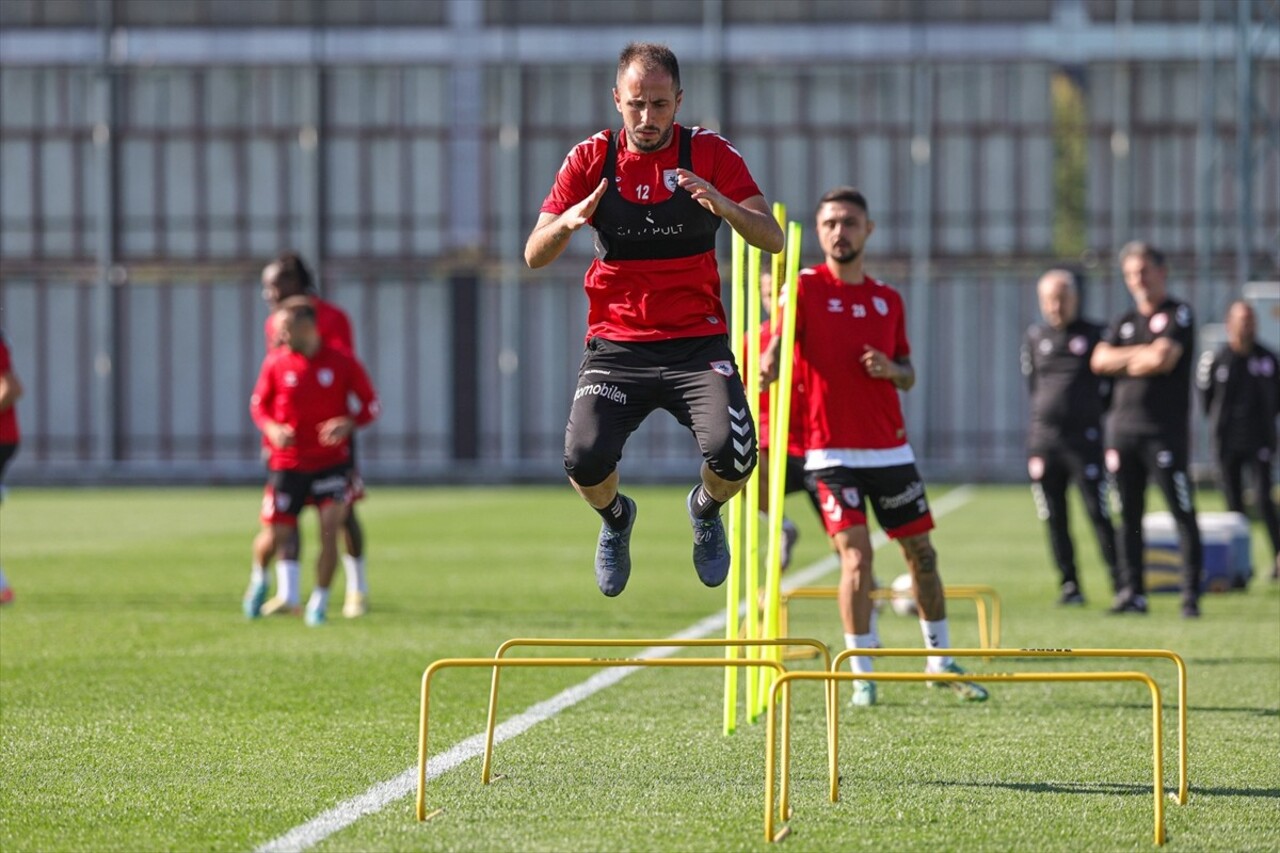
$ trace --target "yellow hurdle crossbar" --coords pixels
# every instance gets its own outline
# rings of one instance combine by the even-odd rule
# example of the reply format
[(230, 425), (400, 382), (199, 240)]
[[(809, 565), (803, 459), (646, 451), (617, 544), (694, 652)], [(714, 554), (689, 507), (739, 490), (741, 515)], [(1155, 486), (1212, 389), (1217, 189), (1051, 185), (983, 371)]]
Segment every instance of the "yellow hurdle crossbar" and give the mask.
[[(766, 842), (781, 841), (790, 833), (790, 825), (775, 832), (775, 784), (779, 789), (777, 810), (784, 822), (791, 817), (788, 782), (790, 738), (790, 684), (800, 681), (821, 681), (829, 685), (841, 681), (862, 680), (896, 682), (955, 681), (1020, 683), (1067, 682), (1138, 682), (1147, 686), (1152, 702), (1154, 803), (1154, 843), (1160, 847), (1165, 841), (1163, 790), (1161, 699), (1159, 686), (1148, 674), (1137, 672), (1020, 673), (858, 673), (830, 671), (825, 673), (807, 672), (791, 672), (780, 674), (771, 685), (767, 707), (764, 834)], [(781, 747), (775, 733), (776, 701), (782, 696)], [(872, 651), (904, 652), (917, 650), (880, 650), (856, 649), (859, 654)], [(990, 650), (967, 650), (979, 657)]]
[[(1189, 793), (1188, 769), (1187, 702), (1187, 670), (1185, 662), (1177, 653), (1162, 649), (1073, 649), (1026, 648), (1022, 649), (947, 649), (942, 651), (947, 655), (955, 657), (1054, 658), (1074, 658), (1165, 659), (1174, 662), (1177, 672), (1179, 783), (1175, 800), (1181, 805), (1187, 804)], [(857, 649), (841, 651), (831, 662), (830, 669), (835, 672), (849, 658), (855, 655), (894, 657), (924, 657), (937, 654), (939, 650), (917, 649)], [(834, 701), (834, 697), (828, 697), (828, 701)]]
[[(946, 599), (969, 600), (974, 602), (978, 622), (979, 646), (983, 648), (999, 648), (1001, 644), (1002, 628), (1002, 599), (993, 586), (978, 584), (945, 584), (944, 595)], [(801, 587), (780, 593), (779, 630), (784, 637), (789, 632), (789, 602), (794, 599), (838, 599), (840, 587), (834, 586)], [(871, 591), (872, 600), (892, 600), (895, 596), (892, 589), (878, 588)], [(787, 655), (791, 658), (809, 654), (801, 649)]]
[[(739, 650), (746, 648), (805, 647), (810, 648), (812, 657), (822, 657), (825, 669), (831, 669), (831, 655), (825, 643), (814, 638), (791, 638), (769, 639), (760, 638), (732, 639), (700, 638), (696, 639), (536, 638), (513, 638), (502, 643), (495, 653), (495, 659), (502, 659), (510, 649), (526, 647), (581, 648), (719, 648)], [(496, 726), (500, 668), (494, 667), (487, 714), (485, 748), (482, 766), (482, 784), (489, 784), (491, 780), (491, 768), (494, 738)], [(837, 694), (833, 685), (827, 696), (828, 721), (834, 719), (834, 704)], [(829, 752), (835, 735), (834, 731), (828, 731)], [(739, 667), (726, 664), (726, 671), (736, 671)]]
[[(429, 697), (432, 678), (440, 670), (453, 668), (567, 668), (584, 667), (607, 668), (630, 667), (642, 668), (691, 667), (713, 668), (736, 667), (764, 667), (774, 670), (780, 675), (785, 673), (785, 669), (780, 662), (766, 659), (688, 658), (455, 658), (437, 660), (427, 667), (422, 677), (419, 731), (418, 777), (416, 812), (418, 821), (425, 821), (443, 812), (442, 807), (427, 813), (426, 802), (426, 783), (428, 756)], [(784, 746), (789, 747), (789, 722), (784, 722), (781, 737)], [(783, 693), (783, 701), (790, 702), (789, 693)], [(660, 641), (667, 646), (673, 645), (673, 640)], [(790, 757), (784, 757), (784, 771)], [(828, 732), (833, 731), (832, 725), (828, 725)], [(790, 717), (789, 709), (784, 721)]]

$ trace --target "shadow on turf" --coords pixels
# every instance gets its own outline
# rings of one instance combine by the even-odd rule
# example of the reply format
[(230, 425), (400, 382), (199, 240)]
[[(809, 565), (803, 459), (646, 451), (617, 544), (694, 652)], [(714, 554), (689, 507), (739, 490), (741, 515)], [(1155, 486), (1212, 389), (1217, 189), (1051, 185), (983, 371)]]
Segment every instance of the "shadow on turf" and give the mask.
[[(1109, 794), (1150, 797), (1152, 793), (1152, 784), (1138, 785), (1107, 783), (1044, 782), (1034, 783), (999, 782), (957, 782), (953, 780), (935, 780), (934, 784), (949, 787), (995, 788), (1037, 793)], [(1190, 791), (1191, 796), (1255, 797), (1269, 799), (1280, 799), (1280, 789), (1228, 788), (1208, 788), (1192, 785)]]

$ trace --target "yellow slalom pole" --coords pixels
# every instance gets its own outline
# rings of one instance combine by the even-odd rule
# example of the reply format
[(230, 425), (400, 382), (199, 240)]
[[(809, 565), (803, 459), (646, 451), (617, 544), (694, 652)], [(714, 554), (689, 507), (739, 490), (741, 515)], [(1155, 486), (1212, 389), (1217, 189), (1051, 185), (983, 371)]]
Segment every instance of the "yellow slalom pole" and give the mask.
[[(760, 563), (759, 554), (759, 492), (754, 471), (739, 496), (743, 498), (744, 510), (743, 538), (733, 540), (735, 548), (744, 543), (745, 601), (746, 626), (745, 637), (753, 640), (761, 637), (761, 622), (759, 614)], [(745, 358), (741, 363), (745, 384), (746, 397), (753, 411), (758, 411), (760, 386), (759, 377), (760, 345), (760, 290), (761, 250), (751, 245), (747, 250)], [(749, 699), (758, 694), (761, 671), (751, 667), (745, 673), (747, 702), (745, 706), (749, 722), (756, 723), (760, 714)]]
[[(739, 602), (741, 583), (741, 549), (735, 546), (740, 536), (739, 511), (742, 504), (741, 495), (736, 495), (728, 503), (728, 539), (730, 543), (730, 567), (726, 587), (726, 617), (725, 640), (737, 640), (739, 633)], [(735, 360), (741, 365), (745, 318), (745, 310), (743, 296), (743, 259), (746, 241), (734, 230), (731, 243), (731, 272), (730, 341)], [(729, 735), (735, 732), (737, 721), (738, 681), (737, 667), (728, 666), (725, 671), (723, 720), (724, 734)], [(737, 659), (740, 651), (735, 647), (725, 647), (726, 659)]]
[[(777, 400), (776, 417), (771, 423), (770, 488), (769, 544), (766, 578), (765, 626), (762, 637), (778, 638), (781, 589), (781, 563), (782, 519), (784, 504), (787, 455), (786, 450), (789, 431), (795, 333), (796, 306), (802, 235), (801, 225), (790, 221), (787, 229), (786, 252), (786, 284), (779, 305), (782, 309), (782, 320), (779, 375), (772, 397)], [(765, 673), (761, 689), (752, 700), (759, 714), (765, 710), (772, 679)]]

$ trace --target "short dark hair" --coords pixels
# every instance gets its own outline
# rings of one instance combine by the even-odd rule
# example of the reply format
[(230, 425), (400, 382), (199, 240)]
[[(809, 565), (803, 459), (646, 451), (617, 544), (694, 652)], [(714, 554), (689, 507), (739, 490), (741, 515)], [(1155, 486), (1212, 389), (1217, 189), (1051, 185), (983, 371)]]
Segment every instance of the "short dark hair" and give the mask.
[(667, 72), (671, 77), (676, 90), (681, 91), (680, 80), (679, 63), (673, 51), (666, 45), (649, 42), (631, 42), (624, 47), (619, 56), (617, 75), (618, 80), (633, 63), (638, 63), (646, 71), (661, 69)]
[(290, 322), (305, 321), (316, 323), (316, 308), (309, 297), (300, 295), (290, 297), (281, 301), (276, 311), (286, 313)]
[(1134, 240), (1127, 243), (1122, 247), (1119, 253), (1119, 260), (1121, 264), (1131, 256), (1140, 255), (1144, 257), (1156, 266), (1162, 268), (1166, 267), (1166, 260), (1164, 252), (1143, 241)]
[(869, 215), (869, 209), (864, 194), (854, 186), (842, 185), (830, 189), (822, 195), (814, 211), (815, 215), (822, 205), (831, 202), (842, 202), (854, 204), (862, 209), (865, 214)]
[(272, 263), (276, 268), (275, 276), (278, 284), (292, 285), (298, 293), (315, 293), (315, 286), (314, 279), (310, 270), (300, 255), (294, 251), (287, 251), (278, 256)]

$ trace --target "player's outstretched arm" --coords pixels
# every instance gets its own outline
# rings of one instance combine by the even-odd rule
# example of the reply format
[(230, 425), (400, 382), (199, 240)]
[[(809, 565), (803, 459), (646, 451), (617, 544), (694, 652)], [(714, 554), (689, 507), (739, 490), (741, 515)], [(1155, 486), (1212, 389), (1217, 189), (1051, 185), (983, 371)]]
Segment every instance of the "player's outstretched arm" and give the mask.
[(607, 187), (607, 182), (603, 178), (593, 192), (579, 203), (567, 209), (562, 214), (541, 213), (527, 241), (524, 254), (525, 261), (530, 268), (539, 268), (552, 262), (564, 251), (572, 233), (589, 223)]

